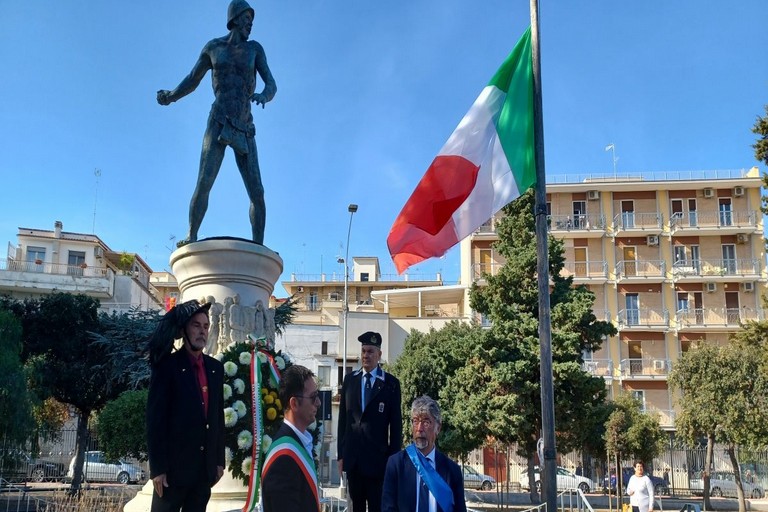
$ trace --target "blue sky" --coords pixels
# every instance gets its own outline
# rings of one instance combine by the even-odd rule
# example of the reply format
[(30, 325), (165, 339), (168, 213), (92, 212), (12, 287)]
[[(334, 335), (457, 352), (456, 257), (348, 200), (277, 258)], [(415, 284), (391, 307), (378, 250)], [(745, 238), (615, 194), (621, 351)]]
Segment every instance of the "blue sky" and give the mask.
[[(315, 274), (340, 270), (335, 258), (344, 254), (350, 203), (360, 204), (352, 225), (350, 255), (379, 257), (384, 274), (395, 274), (385, 243), (391, 224), (441, 146), (530, 22), (527, 0), (423, 0), (384, 2), (365, 0), (252, 1), (257, 13), (251, 37), (263, 44), (279, 90), (273, 102), (253, 112), (267, 204), (266, 245), (283, 256), (286, 280), (291, 272)], [(0, 84), (0, 206), (0, 242), (15, 242), (18, 226), (52, 229), (55, 220), (62, 220), (65, 230), (90, 233), (94, 230), (113, 250), (137, 252), (156, 270), (167, 269), (173, 236), (182, 239), (187, 231), (188, 206), (198, 169), (201, 140), (213, 95), (208, 76), (194, 93), (165, 108), (155, 103), (156, 90), (173, 88), (188, 73), (206, 41), (226, 34), (226, 0), (59, 2), (36, 0), (0, 0), (0, 53), (4, 67)], [(747, 0), (732, 3), (687, 0), (630, 2), (541, 1), (542, 72), (546, 171), (551, 176), (580, 172), (611, 172), (611, 154), (603, 148), (615, 142), (618, 172), (669, 171), (748, 168), (755, 165), (750, 128), (768, 100), (767, 1)], [(232, 156), (228, 154), (214, 187), (200, 236), (250, 236), (246, 194)], [(432, 275), (440, 271), (449, 283), (460, 275), (457, 247), (445, 257), (418, 264), (409, 273)], [(97, 190), (94, 172), (101, 169)]]

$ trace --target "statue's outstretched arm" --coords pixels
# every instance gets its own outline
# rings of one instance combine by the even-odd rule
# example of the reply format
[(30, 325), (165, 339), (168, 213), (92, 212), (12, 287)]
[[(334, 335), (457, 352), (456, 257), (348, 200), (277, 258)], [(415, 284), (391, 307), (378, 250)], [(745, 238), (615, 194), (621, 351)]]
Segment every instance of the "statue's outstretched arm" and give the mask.
[(205, 75), (212, 67), (211, 61), (206, 46), (203, 50), (198, 60), (191, 71), (179, 84), (173, 91), (163, 90), (158, 91), (157, 96), (158, 103), (162, 105), (167, 105), (173, 102), (177, 101), (195, 90)]

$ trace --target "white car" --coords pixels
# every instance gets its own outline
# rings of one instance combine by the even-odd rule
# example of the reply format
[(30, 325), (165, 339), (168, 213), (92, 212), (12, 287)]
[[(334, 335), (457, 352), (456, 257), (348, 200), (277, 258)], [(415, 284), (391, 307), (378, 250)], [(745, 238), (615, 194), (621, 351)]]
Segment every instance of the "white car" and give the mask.
[[(715, 497), (723, 497), (721, 496), (733, 497), (737, 497), (737, 486), (733, 472), (727, 471), (713, 471), (710, 476), (710, 496)], [(742, 477), (742, 485), (745, 497), (755, 499), (761, 499), (764, 495), (764, 490), (758, 485), (746, 482)], [(690, 480), (690, 489), (694, 495), (703, 495), (703, 479), (698, 475)]]
[[(85, 481), (114, 481), (122, 484), (135, 483), (143, 483), (146, 479), (145, 472), (139, 467), (135, 465), (121, 460), (111, 461), (107, 461), (102, 451), (86, 451), (83, 467), (83, 476)], [(70, 463), (67, 475), (71, 480), (74, 476), (75, 456)]]
[[(589, 493), (592, 487), (592, 482), (586, 477), (576, 475), (562, 467), (557, 466), (557, 491), (579, 488), (583, 493)], [(541, 492), (540, 473), (539, 468), (535, 467), (534, 471), (536, 491)], [(521, 477), (519, 482), (522, 488), (528, 490), (530, 489), (528, 476), (526, 471)]]

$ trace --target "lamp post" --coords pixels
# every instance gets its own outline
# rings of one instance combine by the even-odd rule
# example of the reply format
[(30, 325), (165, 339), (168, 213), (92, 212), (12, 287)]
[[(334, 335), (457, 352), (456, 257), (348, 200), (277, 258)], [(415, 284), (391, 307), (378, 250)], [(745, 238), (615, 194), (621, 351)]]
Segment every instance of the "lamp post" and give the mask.
[(343, 340), (342, 383), (347, 373), (347, 325), (349, 308), (348, 307), (348, 277), (349, 245), (351, 231), (352, 219), (354, 214), (358, 209), (358, 205), (349, 203), (348, 210), (350, 214), (344, 262), (345, 269), (344, 276), (344, 293), (343, 316)]

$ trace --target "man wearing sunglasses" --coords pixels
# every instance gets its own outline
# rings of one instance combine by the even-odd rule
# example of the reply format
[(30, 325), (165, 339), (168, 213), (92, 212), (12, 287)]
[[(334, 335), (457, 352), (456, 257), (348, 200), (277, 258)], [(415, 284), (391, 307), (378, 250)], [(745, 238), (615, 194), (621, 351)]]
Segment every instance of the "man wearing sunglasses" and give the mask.
[(312, 433), (307, 430), (315, 420), (320, 401), (317, 385), (312, 371), (302, 366), (294, 365), (281, 374), (279, 396), (284, 408), (284, 418), (267, 453), (262, 472), (263, 508), (264, 512), (317, 512), (319, 508), (317, 477), (314, 458)]

